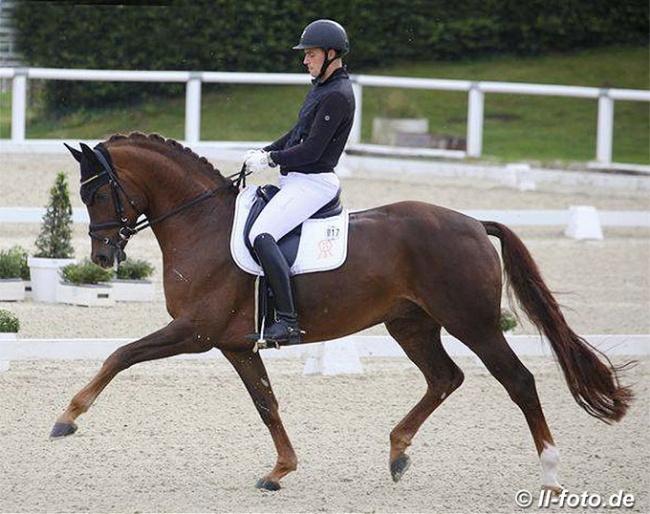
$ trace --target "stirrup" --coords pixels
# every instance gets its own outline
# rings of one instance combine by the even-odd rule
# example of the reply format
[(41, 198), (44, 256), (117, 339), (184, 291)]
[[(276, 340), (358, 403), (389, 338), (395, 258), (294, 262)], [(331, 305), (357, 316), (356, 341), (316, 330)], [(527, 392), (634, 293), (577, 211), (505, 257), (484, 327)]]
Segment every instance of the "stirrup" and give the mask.
[(246, 339), (251, 340), (255, 342), (253, 349), (253, 352), (257, 352), (258, 350), (271, 348), (280, 349), (281, 346), (288, 346), (300, 344), (301, 340), (301, 335), (306, 333), (298, 327), (284, 326), (287, 331), (287, 338), (267, 338), (264, 332), (264, 327), (262, 327), (262, 331), (258, 334), (256, 333), (245, 336)]

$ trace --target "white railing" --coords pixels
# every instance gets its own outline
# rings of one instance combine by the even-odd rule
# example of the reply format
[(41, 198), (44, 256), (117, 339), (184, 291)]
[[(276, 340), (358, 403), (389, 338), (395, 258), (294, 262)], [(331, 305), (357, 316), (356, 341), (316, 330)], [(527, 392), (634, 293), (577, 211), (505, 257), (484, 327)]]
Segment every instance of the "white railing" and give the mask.
[[(613, 146), (614, 104), (615, 100), (650, 102), (650, 91), (624, 89), (479, 81), (449, 80), (363, 75), (352, 75), (353, 87), (357, 102), (356, 118), (349, 142), (352, 146), (361, 142), (362, 87), (384, 87), (468, 92), (467, 150), (464, 156), (478, 159), (482, 154), (485, 94), (510, 94), (556, 96), (594, 99), (598, 101), (597, 136), (595, 161), (604, 167), (612, 165)], [(99, 70), (36, 68), (0, 68), (0, 79), (12, 79), (11, 141), (18, 143), (25, 142), (27, 79), (63, 80), (153, 82), (178, 82), (186, 84), (185, 133), (184, 141), (189, 145), (201, 142), (200, 128), (201, 96), (202, 83), (265, 84), (305, 85), (309, 83), (309, 76), (305, 74), (291, 74), (224, 72)], [(440, 154), (439, 150), (433, 153)]]
[[(566, 227), (571, 223), (572, 209), (556, 210), (532, 210), (500, 209), (498, 210), (468, 210), (458, 211), (477, 219), (496, 221), (517, 227), (534, 226), (551, 226)], [(604, 210), (595, 212), (600, 226), (610, 228), (628, 227), (633, 228), (650, 228), (650, 211), (633, 210), (623, 211), (614, 211)], [(41, 223), (47, 209), (40, 207), (0, 207), (0, 224), (13, 223)], [(73, 207), (72, 219), (74, 223), (86, 224), (90, 222), (86, 207)]]

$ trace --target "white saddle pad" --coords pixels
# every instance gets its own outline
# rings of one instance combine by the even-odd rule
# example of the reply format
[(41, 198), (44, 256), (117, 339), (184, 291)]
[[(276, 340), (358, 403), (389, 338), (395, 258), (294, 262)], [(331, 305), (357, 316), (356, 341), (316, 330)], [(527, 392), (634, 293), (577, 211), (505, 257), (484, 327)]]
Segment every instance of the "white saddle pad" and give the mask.
[[(309, 219), (303, 223), (302, 232), (295, 262), (291, 269), (292, 275), (336, 269), (344, 263), (347, 257), (348, 223), (349, 217), (348, 212), (345, 208), (342, 213), (333, 217), (322, 219)], [(255, 199), (256, 186), (250, 185), (241, 191), (236, 199), (235, 216), (231, 236), (230, 246), (231, 254), (235, 262), (242, 270), (254, 275), (263, 275), (263, 271), (260, 265), (255, 262), (244, 242), (243, 230), (251, 207)]]

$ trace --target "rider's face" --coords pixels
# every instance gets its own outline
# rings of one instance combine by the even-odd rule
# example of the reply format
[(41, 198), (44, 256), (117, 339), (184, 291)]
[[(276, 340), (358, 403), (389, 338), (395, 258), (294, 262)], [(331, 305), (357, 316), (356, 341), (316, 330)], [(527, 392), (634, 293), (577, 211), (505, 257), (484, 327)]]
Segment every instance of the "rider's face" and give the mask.
[(307, 67), (308, 71), (312, 77), (316, 78), (319, 74), (322, 66), (325, 59), (325, 51), (321, 48), (309, 48), (304, 50), (303, 64)]

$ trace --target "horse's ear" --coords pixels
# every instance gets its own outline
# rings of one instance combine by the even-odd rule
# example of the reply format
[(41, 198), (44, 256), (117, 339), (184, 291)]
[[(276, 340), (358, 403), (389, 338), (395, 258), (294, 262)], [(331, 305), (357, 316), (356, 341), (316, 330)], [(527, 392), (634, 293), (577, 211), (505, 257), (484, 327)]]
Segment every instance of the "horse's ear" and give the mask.
[(83, 155), (83, 153), (77, 150), (70, 146), (66, 143), (64, 143), (64, 145), (70, 152), (77, 162), (81, 163), (81, 159)]
[(79, 143), (83, 154), (86, 158), (88, 163), (98, 163), (97, 158), (93, 150), (87, 145), (83, 143)]

